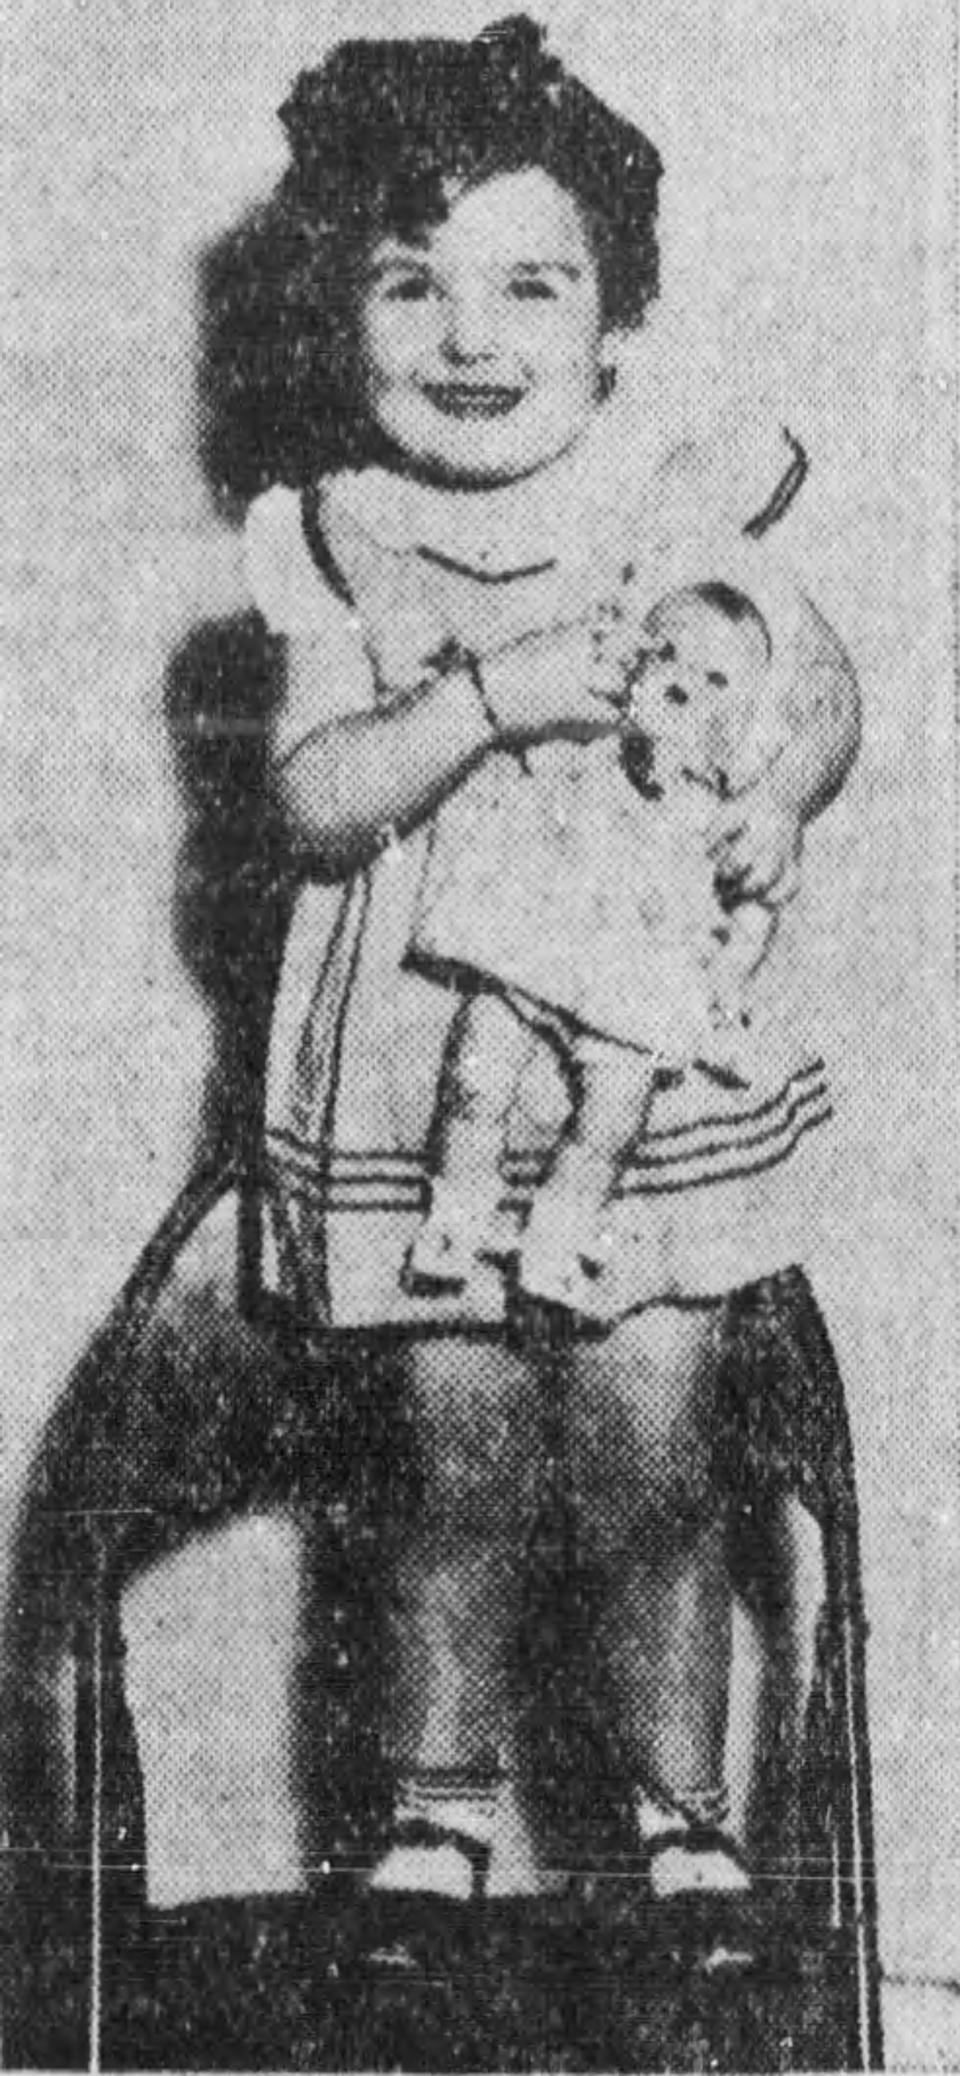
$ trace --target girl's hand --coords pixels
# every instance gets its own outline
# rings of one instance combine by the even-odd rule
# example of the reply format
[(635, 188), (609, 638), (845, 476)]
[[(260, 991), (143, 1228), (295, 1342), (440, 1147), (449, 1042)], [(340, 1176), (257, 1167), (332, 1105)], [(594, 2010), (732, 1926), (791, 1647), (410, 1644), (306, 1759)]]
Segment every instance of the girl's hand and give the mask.
[(758, 781), (718, 809), (707, 834), (707, 853), (715, 864), (718, 889), (735, 905), (741, 901), (786, 898), (793, 892), (803, 842), (803, 821), (797, 805), (787, 792), (777, 787), (772, 774), (766, 773)]
[(525, 638), (478, 663), (485, 700), (504, 744), (519, 747), (557, 738), (586, 742), (618, 732), (622, 727), (625, 690), (622, 672), (602, 659), (592, 625), (586, 621)]

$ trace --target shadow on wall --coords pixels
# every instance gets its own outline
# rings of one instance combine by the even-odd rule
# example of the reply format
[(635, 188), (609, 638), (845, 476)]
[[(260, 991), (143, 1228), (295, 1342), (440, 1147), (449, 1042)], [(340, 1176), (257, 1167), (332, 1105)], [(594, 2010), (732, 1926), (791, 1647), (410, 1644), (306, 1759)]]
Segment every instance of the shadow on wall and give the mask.
[[(0, 1776), (18, 1872), (11, 1884), (21, 1952), (55, 1983), (86, 1905), (85, 1847), (75, 1828), (89, 1788), (77, 1771), (92, 1732), (81, 1719), (95, 1701), (74, 1675), (91, 1651), (92, 1599), (102, 1558), (109, 1613), (105, 1695), (116, 1774), (106, 1820), (138, 1908), (143, 1819), (136, 1757), (123, 1698), (118, 1613), (122, 1588), (166, 1551), (250, 1506), (304, 1508), (305, 1577), (323, 1569), (325, 1489), (301, 1493), (304, 1461), (321, 1466), (340, 1506), (339, 1467), (357, 1452), (335, 1435), (317, 1445), (297, 1366), (246, 1327), (235, 1288), (242, 1199), (226, 1198), (227, 1232), (208, 1218), (190, 1224), (189, 1201), (228, 1160), (254, 1148), (259, 1130), (269, 1025), (290, 900), (290, 852), (270, 782), (271, 728), (284, 691), (282, 647), (253, 610), (198, 623), (170, 658), (165, 674), (164, 711), (180, 798), (180, 832), (171, 921), (179, 957), (211, 1009), (212, 1047), (196, 1182), (187, 1188), (65, 1386), (35, 1456), (22, 1501), (0, 1651), (4, 1694), (14, 1705), (0, 1710)], [(298, 481), (298, 430), (308, 416), (314, 452), (332, 453), (336, 442), (329, 393), (318, 377), (321, 325), (306, 322), (316, 296), (273, 197), (199, 253), (195, 285), (197, 458), (214, 510), (227, 526), (237, 527), (252, 497), (272, 483)], [(301, 1656), (303, 1690), (327, 1694), (332, 1679), (307, 1638)], [(303, 1737), (304, 1764), (316, 1771), (315, 1736)], [(52, 1905), (64, 1890), (68, 1925)], [(0, 1888), (14, 1863), (0, 1855)], [(314, 1632), (329, 1644), (329, 1623)]]
[[(205, 1107), (205, 1137), (214, 1150), (236, 1144), (238, 1133), (257, 1128), (271, 1006), (288, 912), (288, 855), (281, 821), (270, 793), (270, 725), (283, 696), (282, 648), (252, 612), (199, 624), (172, 658), (167, 672), (165, 710), (180, 791), (183, 828), (176, 878), (174, 929), (179, 955), (212, 1010), (213, 1054)], [(304, 256), (275, 198), (253, 209), (199, 254), (196, 279), (197, 371), (197, 458), (215, 511), (228, 526), (240, 526), (252, 497), (276, 482), (297, 483), (305, 422), (325, 453), (336, 446), (329, 387), (319, 377), (322, 354), (330, 352)]]
[(176, 866), (173, 926), (179, 956), (209, 1005), (212, 1024), (212, 1056), (204, 1104), (205, 1137), (210, 1150), (225, 1150), (256, 1130), (265, 1066), (270, 1011), (288, 911), (287, 847), (269, 783), (270, 721), (282, 694), (282, 660), (257, 613), (200, 623), (172, 657), (166, 676), (165, 708), (180, 793), (181, 837)]
[[(267, 1477), (266, 1504), (277, 1501), (272, 1471), (288, 1418), (282, 1362), (245, 1334), (234, 1313), (222, 1333), (223, 1295), (234, 1272), (236, 1247), (228, 1245), (214, 1275), (216, 1289), (188, 1297), (171, 1356), (169, 1320), (162, 1304), (150, 1318), (142, 1359), (117, 1366), (117, 1354), (138, 1322), (137, 1276), (149, 1288), (170, 1235), (154, 1237), (137, 1273), (68, 1380), (37, 1450), (22, 1499), (0, 1646), (4, 1706), (0, 1711), (0, 1783), (9, 1851), (0, 1852), (0, 1890), (13, 1911), (16, 1951), (30, 1956), (36, 2007), (58, 2003), (57, 1986), (86, 1905), (85, 1850), (76, 1835), (76, 1813), (89, 1789), (76, 1772), (91, 1729), (81, 1719), (94, 1697), (75, 1682), (75, 1663), (89, 1654), (95, 1549), (106, 1554), (111, 1610), (110, 1652), (122, 1657), (115, 1625), (120, 1583), (207, 1523), (255, 1501)], [(270, 787), (270, 725), (283, 694), (282, 648), (253, 611), (200, 622), (171, 657), (165, 674), (164, 709), (179, 791), (181, 831), (174, 884), (172, 930), (179, 955), (211, 1011), (212, 1047), (198, 1164), (201, 1173), (253, 1142), (259, 1123), (269, 1021), (289, 901), (288, 849)], [(199, 255), (196, 286), (197, 458), (219, 517), (236, 527), (251, 496), (289, 471), (280, 418), (283, 391), (272, 302), (276, 284), (269, 210), (254, 212)], [(106, 1690), (118, 1777), (110, 1812), (118, 1855), (129, 1868), (143, 1836), (139, 1781), (121, 1689), (108, 1680)], [(8, 1964), (0, 1954), (0, 2002)]]

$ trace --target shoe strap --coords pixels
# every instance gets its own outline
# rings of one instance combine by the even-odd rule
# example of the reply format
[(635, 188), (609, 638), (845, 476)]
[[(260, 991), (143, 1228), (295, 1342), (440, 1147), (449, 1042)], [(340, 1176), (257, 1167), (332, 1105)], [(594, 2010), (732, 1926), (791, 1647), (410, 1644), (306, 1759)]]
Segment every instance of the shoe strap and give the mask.
[(485, 1873), (491, 1856), (492, 1845), (454, 1827), (403, 1814), (394, 1825), (391, 1842), (395, 1847), (432, 1850), (446, 1846), (455, 1849), (470, 1865), (475, 1875)]
[(738, 1846), (728, 1833), (719, 1828), (705, 1824), (694, 1824), (674, 1827), (659, 1833), (647, 1840), (648, 1855), (652, 1859), (675, 1847), (694, 1854), (721, 1853), (746, 1871), (743, 1856)]

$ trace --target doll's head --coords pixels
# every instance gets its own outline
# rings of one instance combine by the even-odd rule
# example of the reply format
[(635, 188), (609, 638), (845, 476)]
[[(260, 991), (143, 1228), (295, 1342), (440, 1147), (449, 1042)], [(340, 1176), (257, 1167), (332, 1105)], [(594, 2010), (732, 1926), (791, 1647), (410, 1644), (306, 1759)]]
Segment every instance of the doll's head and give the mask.
[(772, 660), (772, 645), (766, 622), (752, 601), (742, 592), (720, 581), (678, 589), (657, 603), (644, 622), (647, 643), (639, 652), (630, 680), (629, 721), (635, 777), (650, 790), (676, 772), (705, 781), (723, 795), (753, 726)]
[[(260, 235), (272, 345), (257, 347), (265, 386), (262, 416), (278, 425), (284, 478), (301, 483), (330, 467), (377, 457), (458, 483), (509, 481), (542, 465), (579, 435), (608, 387), (614, 333), (638, 325), (659, 284), (655, 226), (660, 160), (643, 134), (608, 109), (547, 51), (535, 23), (517, 15), (467, 42), (431, 38), (343, 42), (320, 69), (302, 74), (281, 111), (293, 157)], [(249, 346), (258, 317), (248, 308), (240, 318)]]

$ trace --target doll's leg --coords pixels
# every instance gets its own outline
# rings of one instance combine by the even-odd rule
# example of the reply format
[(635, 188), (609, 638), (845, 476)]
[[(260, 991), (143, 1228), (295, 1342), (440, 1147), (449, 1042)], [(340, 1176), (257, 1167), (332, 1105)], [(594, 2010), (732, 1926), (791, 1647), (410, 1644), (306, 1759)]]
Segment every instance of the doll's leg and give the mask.
[[(415, 1501), (392, 1528), (392, 1575), (389, 1594), (390, 1746), (398, 1780), (395, 1841), (370, 1879), (374, 1889), (433, 1891), (464, 1899), (471, 1894), (477, 1869), (490, 1859), (510, 1733), (510, 1671), (523, 1587), (522, 1559), (534, 1513), (540, 1472), (541, 1431), (535, 1381), (520, 1357), (501, 1346), (444, 1340), (421, 1343), (411, 1351), (408, 1399), (419, 1461)], [(532, 1885), (531, 1871), (488, 1869), (502, 1890)]]
[(404, 1270), (404, 1283), (414, 1289), (459, 1290), (468, 1281), (480, 1251), (497, 1251), (497, 1209), (503, 1187), (500, 1169), (506, 1122), (519, 1077), (533, 1043), (529, 1030), (503, 998), (485, 990), (464, 998), (452, 1025), (442, 1068), (433, 1137), (437, 1160), (429, 1212), (411, 1247)]
[(763, 1033), (750, 1006), (750, 981), (767, 957), (778, 927), (778, 911), (754, 900), (740, 904), (727, 916), (724, 928), (716, 933), (705, 971), (708, 995), (709, 1023), (705, 1051), (711, 1065), (735, 1076), (744, 1085), (754, 1077), (759, 1047), (762, 1052)]
[(747, 983), (765, 959), (772, 945), (778, 926), (778, 911), (760, 901), (752, 900), (740, 904), (729, 913), (721, 938), (716, 939), (707, 968), (711, 1019), (716, 1028), (741, 1028), (743, 1021), (744, 993)]
[[(600, 1570), (606, 1599), (597, 1642), (608, 1670), (616, 1719), (613, 1739), (629, 1767), (638, 1839), (649, 1845), (653, 1891), (660, 1896), (700, 1888), (735, 1890), (749, 1883), (736, 1849), (726, 1835), (725, 1748), (731, 1666), (731, 1589), (726, 1561), (725, 1496), (716, 1478), (714, 1438), (722, 1304), (693, 1307), (654, 1306), (622, 1323), (602, 1344), (583, 1343), (571, 1356), (567, 1444), (585, 1551)], [(658, 1849), (656, 1840), (680, 1832), (681, 1840)]]
[(569, 1128), (557, 1152), (543, 1194), (578, 1199), (587, 1207), (601, 1208), (612, 1192), (626, 1149), (645, 1126), (654, 1089), (655, 1067), (652, 1055), (604, 1040), (582, 1037), (574, 1041), (573, 1056), (578, 1086), (578, 1098)]
[(609, 1236), (605, 1233), (603, 1211), (611, 1196), (627, 1149), (645, 1127), (654, 1091), (656, 1069), (651, 1055), (608, 1041), (582, 1038), (576, 1042), (574, 1057), (578, 1096), (571, 1121), (548, 1176), (537, 1192), (524, 1237), (521, 1260), (521, 1282), (529, 1294), (585, 1312), (604, 1311), (603, 1277), (610, 1253)]

